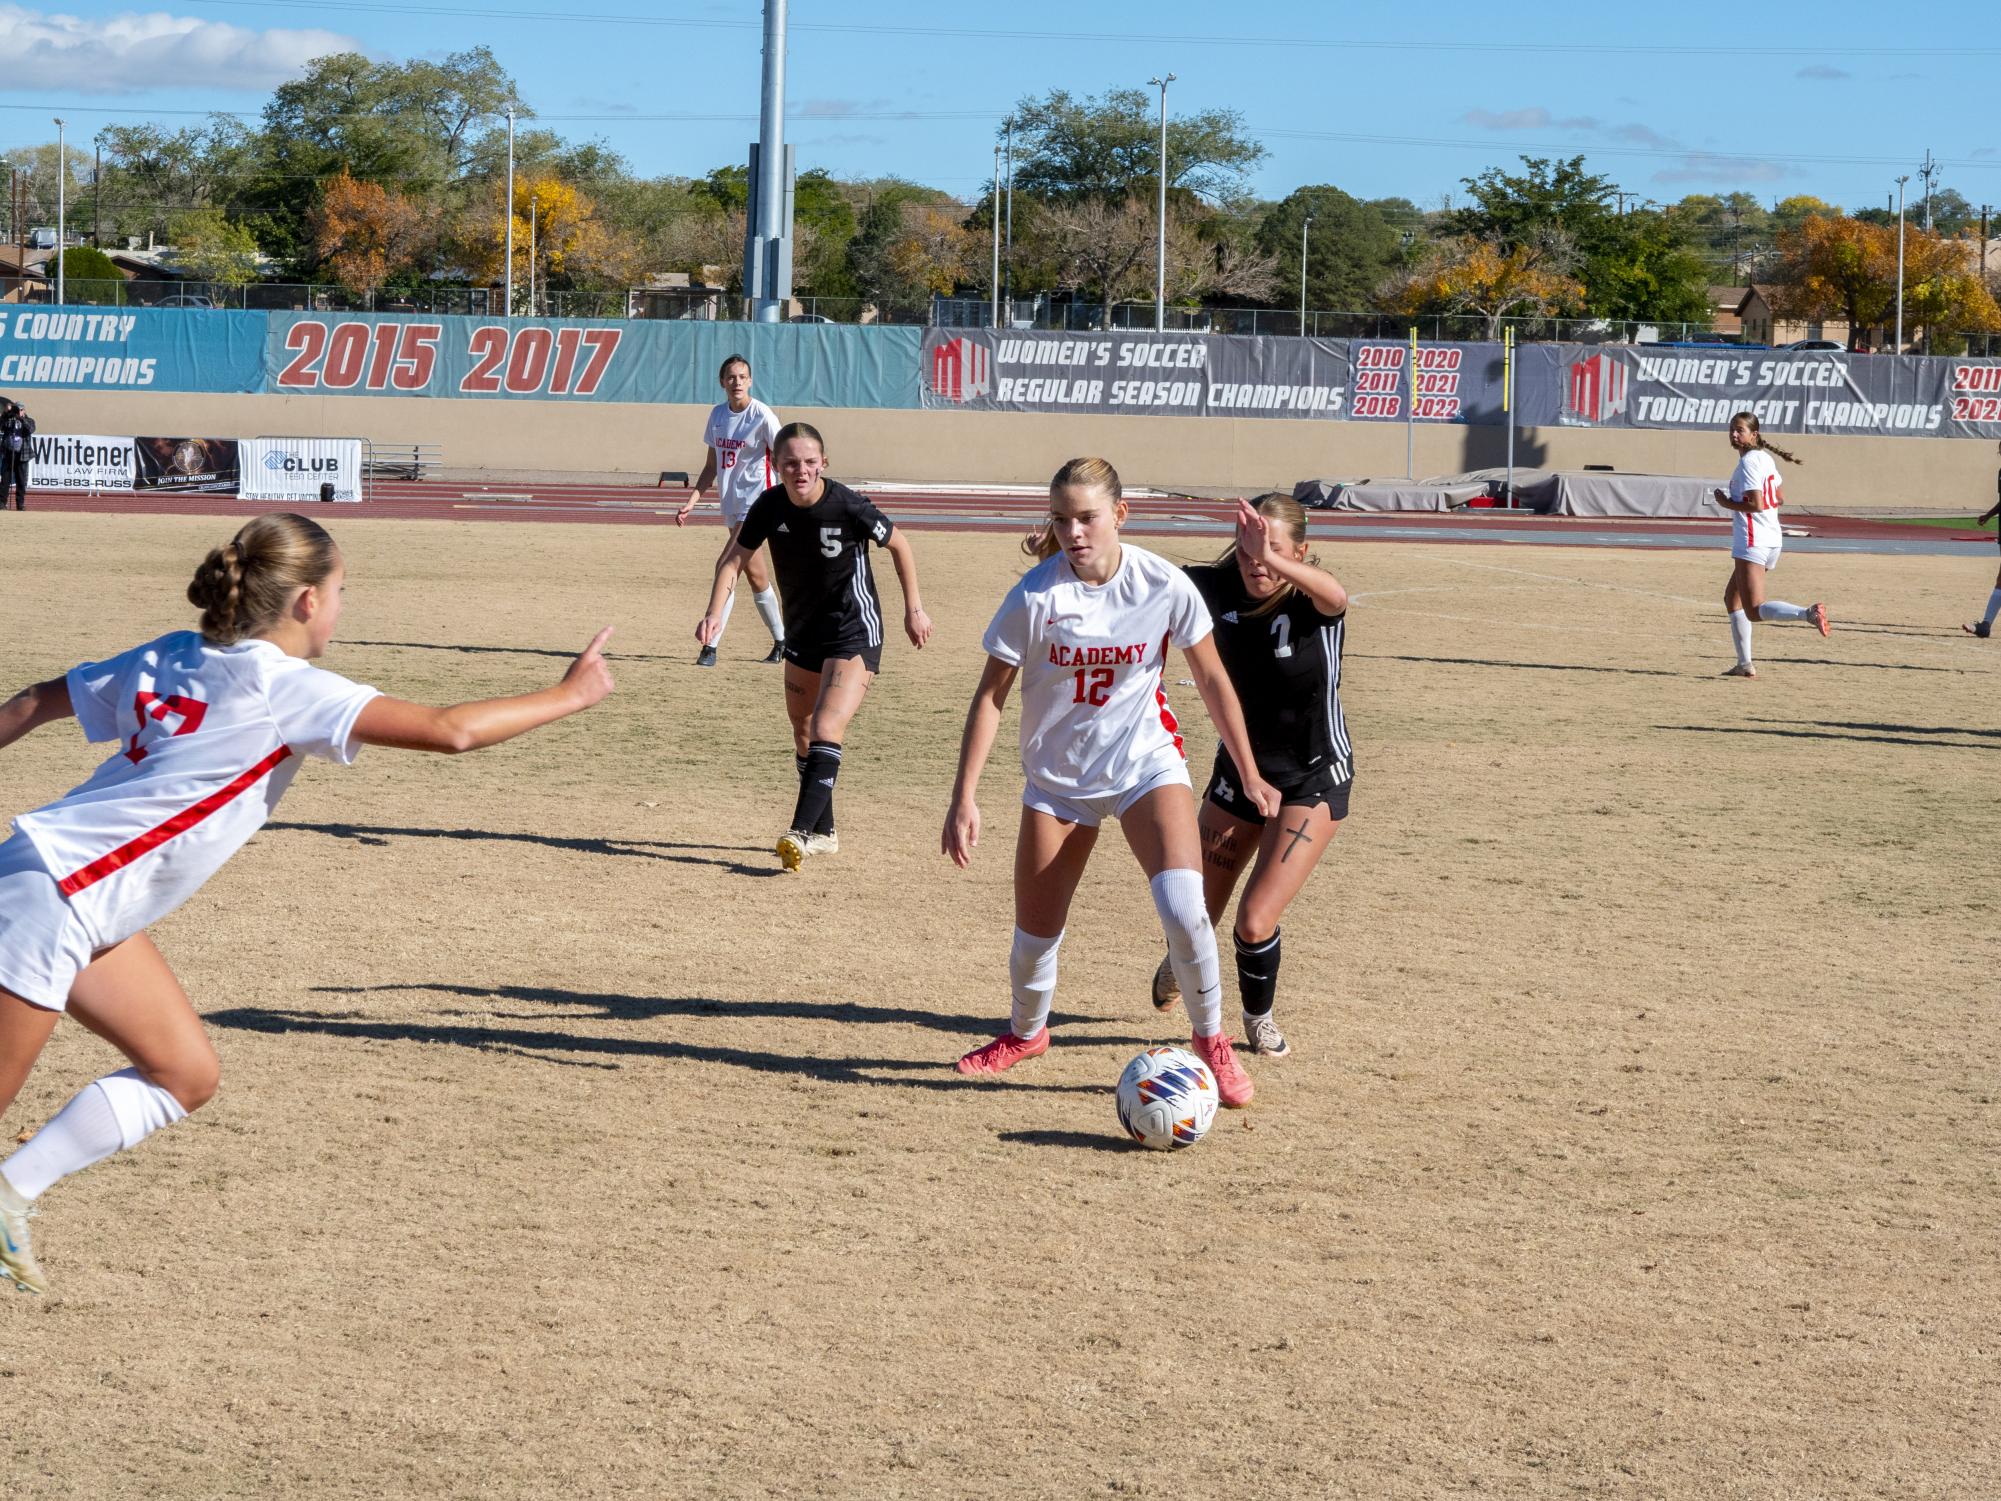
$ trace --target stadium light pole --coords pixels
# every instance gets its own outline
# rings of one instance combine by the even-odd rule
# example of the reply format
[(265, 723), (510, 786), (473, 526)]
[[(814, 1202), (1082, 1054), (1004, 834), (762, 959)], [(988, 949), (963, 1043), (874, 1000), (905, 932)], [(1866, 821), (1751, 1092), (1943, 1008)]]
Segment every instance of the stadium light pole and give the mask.
[(64, 243), (66, 228), (66, 145), (65, 122), (61, 117), (55, 117), (54, 122), (58, 127), (57, 183), (58, 187), (58, 215), (56, 257), (56, 289), (55, 302), (57, 306), (64, 305), (66, 298), (66, 289), (64, 265)]
[(1898, 243), (1896, 293), (1895, 336), (1894, 352), (1901, 354), (1903, 350), (1903, 322), (1905, 251), (1905, 186), (1910, 179), (1908, 174), (1895, 178), (1898, 190), (1897, 208), (1898, 220)]
[(511, 100), (506, 109), (507, 129), (507, 172), (505, 214), (505, 239), (504, 316), (513, 316), (512, 290), (513, 286), (514, 224), (513, 208), (515, 169), (514, 138), (515, 106)]
[(752, 315), (755, 321), (775, 324), (783, 321), (784, 301), (790, 297), (791, 222), (786, 217), (786, 165), (784, 137), (785, 54), (787, 23), (787, 0), (764, 0), (762, 77), (756, 202), (749, 206), (763, 250), (756, 263), (758, 285), (745, 287), (752, 300)]
[(1164, 331), (1165, 227), (1167, 172), (1167, 150), (1165, 100), (1167, 87), (1178, 76), (1169, 71), (1163, 76), (1148, 79), (1149, 86), (1157, 86), (1160, 92), (1159, 181), (1158, 208), (1158, 237), (1156, 291), (1156, 331)]
[(991, 302), (991, 326), (997, 330), (1000, 326), (1000, 267), (1001, 245), (1000, 178), (1003, 146), (997, 141), (994, 146), (994, 170), (990, 200), (992, 257), (990, 290)]
[(1005, 299), (1008, 311), (1007, 316), (1012, 321), (1011, 273), (1012, 269), (1012, 227), (1013, 171), (1012, 137), (1015, 126), (1014, 116), (1010, 115), (1005, 122), (1006, 223), (1003, 271), (1005, 282)]
[(1300, 278), (1300, 336), (1305, 337), (1307, 330), (1306, 326), (1307, 308), (1307, 274), (1308, 232), (1315, 218), (1311, 213), (1304, 218), (1302, 229), (1302, 244)]

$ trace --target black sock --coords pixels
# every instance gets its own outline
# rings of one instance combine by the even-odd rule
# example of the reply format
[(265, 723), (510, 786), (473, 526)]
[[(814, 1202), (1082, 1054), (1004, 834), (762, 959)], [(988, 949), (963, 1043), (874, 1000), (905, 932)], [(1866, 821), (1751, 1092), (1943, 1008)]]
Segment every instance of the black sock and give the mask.
[(842, 749), (838, 743), (815, 741), (810, 744), (800, 779), (800, 788), (791, 827), (798, 832), (825, 832), (831, 829), (831, 808), (834, 785), (841, 765)]
[[(828, 789), (828, 797), (825, 810), (811, 829), (804, 831), (819, 835), (831, 835), (834, 831), (834, 823), (832, 789)], [(803, 781), (807, 765), (807, 757), (795, 755), (795, 766), (797, 774)]]
[(1276, 929), (1269, 939), (1257, 944), (1250, 944), (1233, 931), (1233, 936), (1243, 1011), (1249, 1015), (1264, 1015), (1272, 1011), (1281, 959), (1281, 931)]

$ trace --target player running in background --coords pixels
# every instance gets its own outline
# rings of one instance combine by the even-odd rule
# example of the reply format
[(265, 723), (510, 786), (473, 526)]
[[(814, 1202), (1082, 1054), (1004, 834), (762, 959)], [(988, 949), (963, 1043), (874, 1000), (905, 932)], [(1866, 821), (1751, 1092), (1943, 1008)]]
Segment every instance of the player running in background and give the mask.
[[(1281, 957), (1280, 920), (1330, 845), (1348, 811), (1353, 774), (1352, 753), (1338, 692), (1348, 596), (1342, 584), (1307, 555), (1305, 510), (1288, 495), (1271, 493), (1238, 505), (1236, 546), (1213, 563), (1187, 568), (1215, 622), (1215, 647), (1241, 705), (1258, 769), (1280, 792), (1279, 816), (1269, 820), (1245, 795), (1242, 775), (1226, 746), (1219, 745), (1200, 816), (1206, 906), (1211, 922), (1218, 922), (1246, 865), (1256, 858), (1234, 921), (1233, 935), (1246, 1041), (1253, 1053), (1283, 1057), (1290, 1049), (1272, 1014)], [(1180, 997), (1171, 956), (1160, 964), (1153, 982), (1153, 1004), (1163, 1010)]]
[(774, 846), (786, 870), (797, 872), (807, 855), (838, 851), (832, 802), (846, 731), (880, 665), (883, 643), (880, 602), (867, 552), (871, 542), (889, 551), (905, 600), (905, 633), (920, 650), (933, 629), (921, 603), (914, 554), (909, 541), (869, 500), (824, 474), (827, 453), (819, 431), (799, 421), (778, 431), (771, 450), (782, 480), (756, 500), (719, 560), (707, 611), (695, 629), (705, 648), (719, 636), (736, 575), (768, 541), (783, 598), (786, 707), (793, 731), (799, 789), (791, 824)]
[(1780, 477), (1772, 453), (1795, 465), (1802, 461), (1763, 439), (1757, 417), (1751, 411), (1734, 414), (1728, 430), (1729, 445), (1741, 455), (1726, 488), (1713, 491), (1716, 503), (1740, 514), (1742, 521), (1732, 525), (1733, 572), (1723, 594), (1738, 662), (1723, 675), (1755, 679), (1751, 645), (1753, 622), (1809, 620), (1825, 638), (1830, 630), (1827, 611), (1821, 602), (1808, 607), (1764, 599), (1766, 575), (1777, 566), (1783, 546), (1783, 535), (1777, 512), (1783, 501)]
[(988, 659), (968, 714), (941, 849), (961, 868), (968, 866), (982, 827), (976, 791), (1014, 681), (1022, 679), (1021, 759), (1026, 778), (1015, 860), (1010, 1029), (957, 1061), (961, 1074), (995, 1074), (1047, 1050), (1058, 954), (1070, 905), (1105, 816), (1115, 816), (1149, 883), (1191, 1021), (1194, 1047), (1215, 1074), (1220, 1102), (1233, 1108), (1249, 1103), (1254, 1091), (1222, 1027), (1220, 971), (1213, 925), (1204, 906), (1200, 840), (1181, 738), (1162, 688), (1165, 648), (1176, 645), (1242, 775), (1242, 795), (1263, 815), (1277, 811), (1280, 796), (1260, 778), (1236, 695), (1219, 659), (1203, 597), (1181, 568), (1118, 537), (1127, 514), (1116, 470), (1101, 458), (1066, 462), (1052, 481), (1048, 523), (1023, 548), (1039, 560), (1009, 591), (983, 638)]
[[(722, 365), (718, 376), (727, 399), (713, 407), (703, 434), (708, 453), (689, 499), (676, 514), (676, 526), (684, 526), (711, 482), (715, 483), (728, 536), (722, 548), (726, 552), (751, 505), (773, 482), (771, 444), (781, 426), (773, 410), (751, 397), (752, 372), (747, 358), (732, 354)], [(774, 641), (764, 664), (782, 662), (784, 629), (779, 601), (762, 554), (753, 551), (744, 568), (758, 611)], [(716, 637), (701, 648), (696, 666), (716, 666), (717, 651), (734, 602), (734, 592), (725, 600)]]
[(598, 703), (611, 689), (600, 633), (554, 686), (524, 695), (440, 708), (396, 700), (309, 664), (326, 650), (340, 617), (344, 565), (330, 536), (309, 519), (277, 512), (251, 521), (198, 567), (186, 595), (202, 612), (200, 630), (173, 633), (23, 690), (0, 707), (0, 748), (48, 723), (73, 716), (92, 742), (117, 742), (117, 749), (83, 785), (15, 821), (15, 833), (0, 846), (0, 1112), (12, 1103), (64, 1010), (123, 1053), (132, 1065), (89, 1084), (0, 1166), (0, 1271), (27, 1292), (47, 1289), (26, 1231), (30, 1205), (51, 1185), (183, 1118), (215, 1094), (220, 1065), (194, 1008), (145, 930), (177, 909), (263, 825), (307, 755), (347, 765), (363, 745), (453, 753), (491, 745)]
[[(1990, 637), (1996, 617), (2001, 615), (2001, 571), (1997, 571), (1996, 586), (1991, 592), (1982, 619), (1976, 622), (1965, 624), (1962, 628), (1967, 632), (1983, 639)], [(1989, 520), (2001, 515), (2001, 471), (1997, 471), (1997, 503), (1977, 519), (1976, 525), (1984, 526)], [(2001, 525), (1997, 525), (1997, 543), (2001, 543)]]

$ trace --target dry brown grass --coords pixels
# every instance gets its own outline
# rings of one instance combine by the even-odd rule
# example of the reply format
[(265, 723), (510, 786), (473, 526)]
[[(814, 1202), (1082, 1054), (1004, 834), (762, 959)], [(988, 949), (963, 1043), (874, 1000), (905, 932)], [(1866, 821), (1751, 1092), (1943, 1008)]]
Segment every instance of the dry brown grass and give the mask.
[[(921, 658), (899, 639), (852, 736), (840, 794), (843, 853), (784, 879), (765, 850), (790, 810), (791, 757), (755, 614), (738, 612), (719, 672), (695, 672), (691, 631), (714, 532), (352, 521), (343, 672), (413, 698), (460, 699), (537, 685), (610, 617), (621, 692), (597, 713), (468, 760), (369, 752), (351, 772), (310, 767), (270, 828), (157, 937), (211, 1022), (226, 1063), (223, 1095), (192, 1121), (50, 1193), (37, 1242), (59, 1295), (0, 1299), (0, 1452), (13, 1495), (1302, 1496), (1976, 1497), (1997, 1492), (1997, 950), (1991, 934), (2001, 647), (1957, 636), (1990, 563), (1792, 556), (1775, 578), (1782, 595), (1830, 600), (1838, 631), (1761, 629), (1762, 680), (1726, 682), (1719, 554), (1373, 545), (1330, 558), (1356, 592), (1346, 696), (1361, 766), (1354, 817), (1289, 921), (1281, 1004), (1295, 1056), (1254, 1066), (1261, 1096), (1193, 1152), (1157, 1158), (1118, 1141), (1109, 1088), (1126, 1056), (1161, 1028), (1144, 999), (1159, 940), (1143, 882), (1110, 833), (1081, 892), (1064, 958), (1058, 1047), (1000, 1082), (962, 1082), (948, 1063), (1004, 1018), (1011, 834), (1019, 785), (1010, 739), (987, 778), (982, 858), (961, 876), (935, 850), (980, 629), (1017, 564), (1010, 539), (920, 535), (917, 547), (939, 636)], [(9, 516), (0, 677), (19, 683), (184, 622), (177, 595), (213, 521)], [(92, 752), (60, 730), (0, 755), (0, 806), (28, 808), (85, 774)], [(66, 1026), (4, 1124), (11, 1140), (110, 1063), (102, 1045)]]

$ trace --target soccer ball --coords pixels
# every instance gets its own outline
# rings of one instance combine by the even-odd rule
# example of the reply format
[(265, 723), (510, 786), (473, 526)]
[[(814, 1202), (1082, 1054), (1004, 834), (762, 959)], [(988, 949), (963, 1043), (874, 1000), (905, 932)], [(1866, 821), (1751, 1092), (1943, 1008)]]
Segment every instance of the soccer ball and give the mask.
[(1218, 1106), (1217, 1086), (1209, 1066), (1187, 1050), (1169, 1046), (1153, 1046), (1138, 1054), (1125, 1068), (1117, 1085), (1116, 1100), (1120, 1123), (1133, 1139), (1149, 1149), (1165, 1151), (1188, 1147), (1199, 1141), (1211, 1126)]

